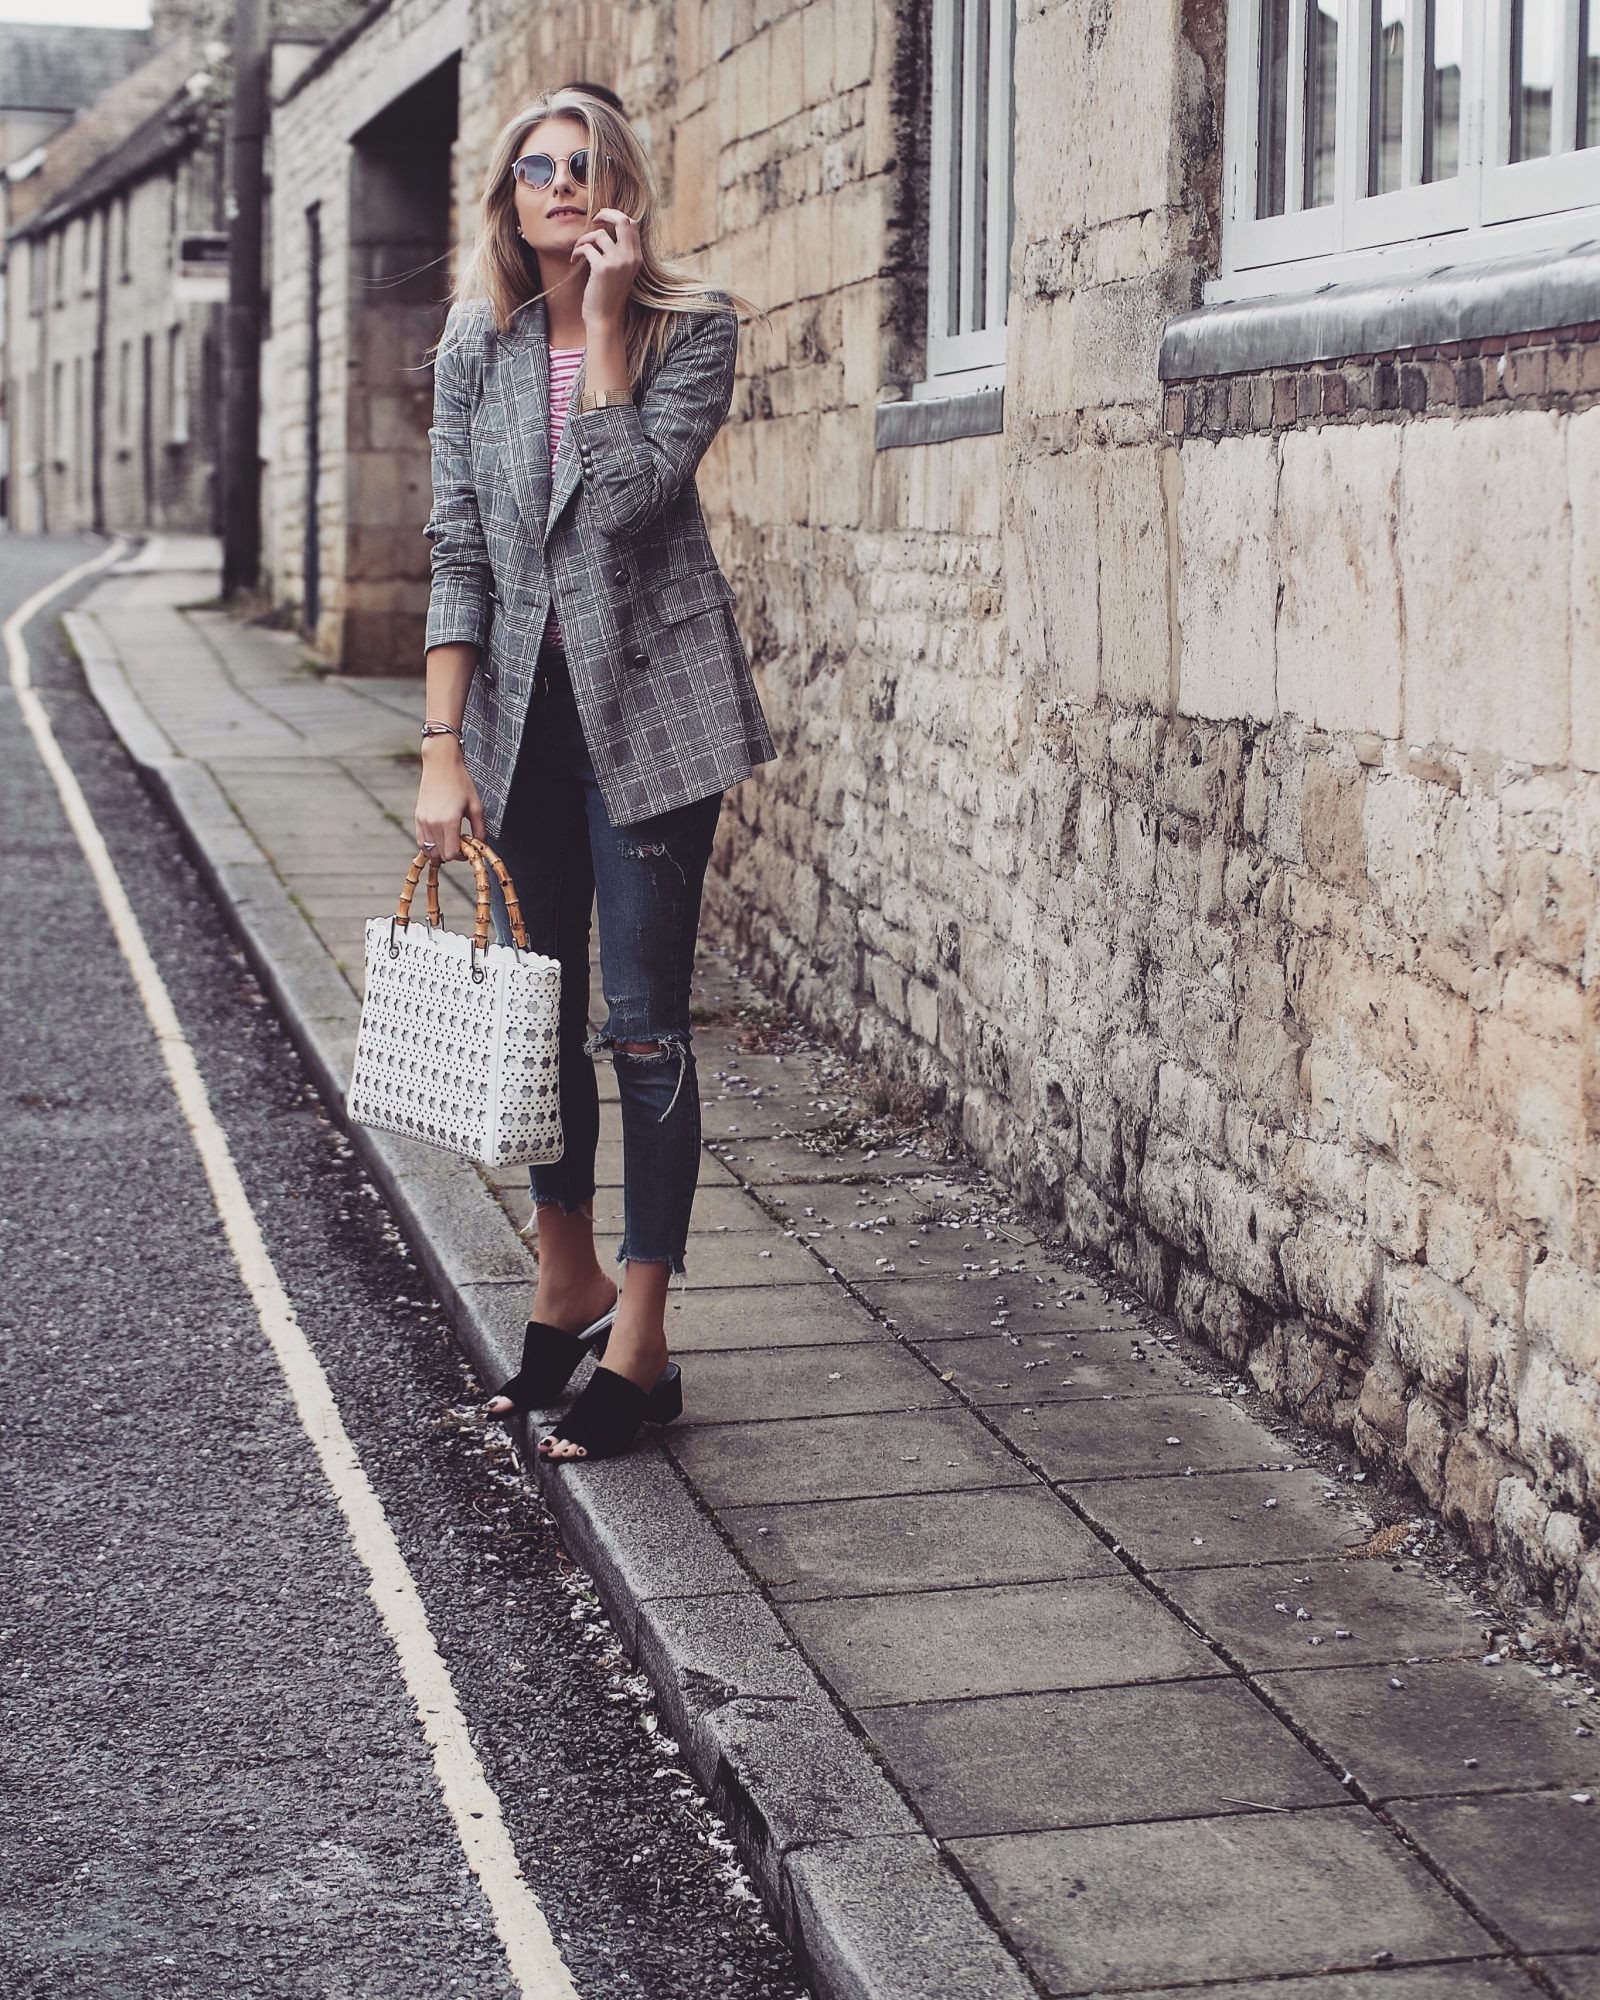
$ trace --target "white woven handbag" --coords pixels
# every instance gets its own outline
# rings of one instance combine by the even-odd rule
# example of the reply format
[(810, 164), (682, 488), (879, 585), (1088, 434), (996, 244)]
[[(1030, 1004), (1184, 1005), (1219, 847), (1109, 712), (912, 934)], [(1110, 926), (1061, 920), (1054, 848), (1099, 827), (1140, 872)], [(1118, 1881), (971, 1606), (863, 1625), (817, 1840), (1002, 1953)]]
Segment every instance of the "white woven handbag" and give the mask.
[[(411, 865), (394, 916), (369, 919), (365, 929), (366, 982), (347, 1108), (354, 1121), (434, 1144), (490, 1166), (558, 1160), (563, 1151), (558, 1072), (559, 961), (531, 952), (512, 881), (498, 857), (481, 841), (462, 839), (478, 885), (473, 937), (444, 930), (438, 900), (438, 861), (420, 850)], [(504, 891), (514, 944), (491, 943), (490, 867)], [(411, 904), (425, 864), (428, 869), (428, 924), (411, 924)]]

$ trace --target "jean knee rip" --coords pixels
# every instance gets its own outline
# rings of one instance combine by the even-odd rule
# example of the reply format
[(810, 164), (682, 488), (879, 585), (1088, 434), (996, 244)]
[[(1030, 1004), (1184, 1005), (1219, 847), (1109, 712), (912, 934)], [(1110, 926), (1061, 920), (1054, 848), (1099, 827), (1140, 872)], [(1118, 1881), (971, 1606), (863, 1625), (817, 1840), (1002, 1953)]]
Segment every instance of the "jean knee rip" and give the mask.
[[(596, 1030), (589, 1035), (585, 1043), (585, 1053), (591, 1056), (604, 1052), (610, 1053), (614, 1063), (653, 1064), (667, 1061), (676, 1056), (679, 1066), (677, 1083), (666, 1110), (656, 1122), (664, 1122), (676, 1104), (687, 1070), (690, 1054), (689, 1037), (674, 1032), (662, 1035), (644, 1034), (621, 1034), (605, 1030)], [(653, 1044), (647, 1049), (635, 1049), (624, 1046), (632, 1042)]]

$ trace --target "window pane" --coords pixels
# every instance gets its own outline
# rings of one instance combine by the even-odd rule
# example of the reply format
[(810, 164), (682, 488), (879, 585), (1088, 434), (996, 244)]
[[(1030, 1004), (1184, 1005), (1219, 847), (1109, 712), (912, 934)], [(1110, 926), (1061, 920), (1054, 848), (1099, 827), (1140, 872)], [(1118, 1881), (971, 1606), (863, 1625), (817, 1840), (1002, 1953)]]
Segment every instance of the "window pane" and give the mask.
[(1593, 0), (1581, 0), (1580, 17), (1577, 142), (1580, 148), (1600, 145), (1600, 6)]
[(1516, 161), (1548, 156), (1552, 149), (1552, 105), (1557, 55), (1558, 0), (1513, 0), (1511, 24), (1511, 137), (1509, 158)]
[(1258, 132), (1258, 163), (1256, 213), (1260, 217), (1283, 214), (1286, 204), (1287, 56), (1290, 0), (1261, 0)]
[(1336, 88), (1340, 0), (1309, 0), (1306, 40), (1305, 161), (1302, 204), (1306, 208), (1328, 205), (1334, 198)]
[(1460, 89), (1462, 34), (1462, 0), (1429, 0), (1426, 12), (1427, 51), (1423, 143), (1423, 181), (1430, 182), (1456, 177), (1460, 168)]
[(1371, 108), (1369, 138), (1368, 194), (1389, 192), (1401, 186), (1405, 40), (1404, 0), (1371, 0), (1372, 12)]
[(990, 13), (989, 0), (968, 0), (968, 5), (976, 8), (976, 44), (973, 85), (976, 96), (973, 199), (975, 203), (972, 267), (965, 275), (969, 308), (964, 324), (977, 331), (987, 324), (988, 115), (989, 97)]
[(945, 316), (946, 331), (953, 335), (960, 330), (962, 189), (964, 49), (964, 10), (961, 0), (955, 0), (950, 9), (950, 79), (948, 178), (948, 247)]

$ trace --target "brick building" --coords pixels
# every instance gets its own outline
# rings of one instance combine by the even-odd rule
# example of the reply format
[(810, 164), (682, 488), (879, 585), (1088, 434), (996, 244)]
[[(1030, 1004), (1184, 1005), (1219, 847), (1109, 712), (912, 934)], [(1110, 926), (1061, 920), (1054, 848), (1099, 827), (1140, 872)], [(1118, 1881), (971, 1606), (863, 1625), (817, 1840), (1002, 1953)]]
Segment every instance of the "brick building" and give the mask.
[(113, 91), (150, 58), (153, 29), (77, 29), (45, 23), (0, 23), (0, 521), (8, 517), (10, 448), (4, 344), (7, 326), (5, 241), (15, 220), (38, 206), (40, 175), (49, 142), (84, 108)]
[(378, 313), (360, 282), (448, 256), (492, 133), (531, 87), (587, 73), (621, 89), (661, 165), (677, 245), (770, 309), (746, 334), (735, 413), (701, 477), (784, 754), (743, 788), (725, 823), (708, 908), (798, 1008), (937, 1095), (976, 1150), (1072, 1239), (1101, 1251), (1301, 1417), (1412, 1476), (1427, 1500), (1538, 1583), (1591, 1647), (1600, 1645), (1600, 923), (1600, 9), (1434, 0), (1354, 12), (1257, 0), (1111, 8), (1102, 0), (593, 0), (583, 8), (394, 0), (309, 70), (275, 114), (295, 167), (278, 181), (276, 589), (350, 665), (420, 663), (429, 385), (416, 363), (443, 318), (443, 265)]
[[(230, 11), (223, 0), (157, 0), (139, 60), (22, 158), (8, 175), (7, 274), (0, 359), (9, 424), (5, 441), (9, 524), (19, 531), (218, 531), (223, 393), (223, 311), (227, 295), (226, 135), (231, 91)], [(281, 90), (353, 10), (351, 0), (276, 0), (269, 58), (272, 84)], [(102, 72), (78, 63), (87, 88)]]

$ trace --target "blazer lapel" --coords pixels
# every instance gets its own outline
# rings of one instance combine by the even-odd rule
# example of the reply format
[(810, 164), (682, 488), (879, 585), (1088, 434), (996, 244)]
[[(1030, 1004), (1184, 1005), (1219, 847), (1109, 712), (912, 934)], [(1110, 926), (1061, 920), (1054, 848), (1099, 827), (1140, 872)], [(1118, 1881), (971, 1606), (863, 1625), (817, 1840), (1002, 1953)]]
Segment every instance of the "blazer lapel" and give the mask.
[[(586, 373), (586, 360), (580, 368), (572, 390), (572, 398), (554, 469), (544, 533), (546, 538), (580, 481), (581, 467), (576, 441), (574, 417), (583, 390)], [(548, 351), (546, 347), (546, 381), (548, 385)], [(547, 388), (546, 421), (548, 437), (548, 392)]]
[(549, 365), (545, 307), (542, 298), (529, 303), (518, 315), (512, 330), (500, 343), (505, 379), (500, 390), (507, 406), (505, 453), (510, 482), (527, 531), (535, 543), (542, 548), (550, 510), (549, 401)]
[[(549, 447), (549, 396), (550, 374), (547, 315), (543, 299), (535, 299), (521, 313), (504, 349), (509, 369), (509, 403), (506, 452), (512, 484), (527, 530), (542, 548), (557, 519), (580, 482), (582, 470), (570, 413), (552, 475)], [(587, 364), (582, 365), (575, 381), (570, 409), (575, 410), (584, 385)]]

